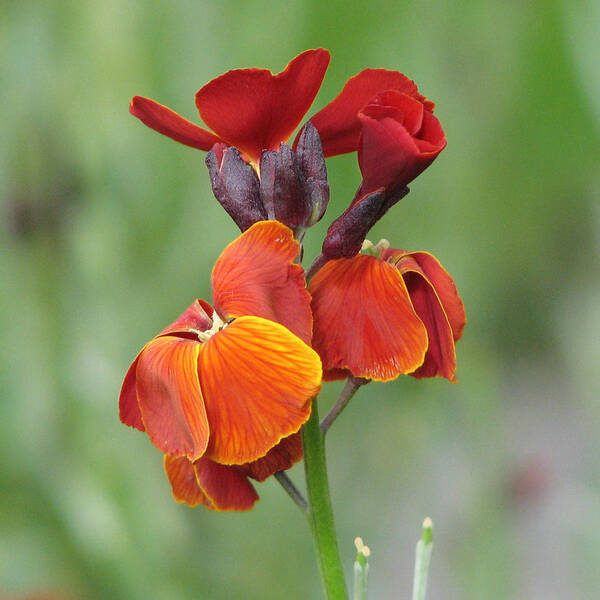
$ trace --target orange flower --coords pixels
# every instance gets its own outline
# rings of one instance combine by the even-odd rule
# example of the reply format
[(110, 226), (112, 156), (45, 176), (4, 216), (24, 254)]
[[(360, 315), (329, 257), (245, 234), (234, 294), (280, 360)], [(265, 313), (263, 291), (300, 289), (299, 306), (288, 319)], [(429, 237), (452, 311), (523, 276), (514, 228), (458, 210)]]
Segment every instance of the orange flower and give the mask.
[(423, 252), (407, 253), (399, 250), (385, 249), (377, 256), (360, 254), (350, 259), (338, 259), (329, 261), (319, 270), (310, 283), (314, 324), (313, 346), (322, 358), (325, 380), (344, 378), (348, 375), (381, 381), (391, 380), (402, 374), (411, 374), (417, 377), (442, 376), (453, 381), (456, 365), (454, 344), (460, 337), (465, 321), (464, 309), (453, 282), (449, 275), (432, 255)]
[(215, 265), (212, 275), (214, 309), (203, 300), (197, 300), (175, 321), (150, 341), (137, 356), (126, 375), (120, 395), (120, 417), (123, 423), (147, 432), (153, 444), (170, 457), (167, 462), (179, 456), (193, 462), (203, 458), (224, 465), (243, 465), (263, 457), (281, 440), (297, 432), (310, 415), (310, 400), (320, 390), (321, 366), (318, 356), (310, 347), (312, 320), (302, 267), (294, 263), (300, 248), (289, 229), (276, 221), (264, 221), (255, 224), (226, 248)]

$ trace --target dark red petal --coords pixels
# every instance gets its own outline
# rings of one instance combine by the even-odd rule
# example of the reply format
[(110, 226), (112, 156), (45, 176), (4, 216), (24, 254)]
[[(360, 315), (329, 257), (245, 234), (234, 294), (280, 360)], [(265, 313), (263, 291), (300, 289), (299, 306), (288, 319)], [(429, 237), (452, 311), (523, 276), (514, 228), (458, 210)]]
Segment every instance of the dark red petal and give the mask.
[(245, 315), (259, 316), (282, 324), (308, 344), (310, 344), (312, 329), (312, 316), (310, 310), (310, 296), (306, 290), (303, 269), (293, 262), (300, 252), (300, 247), (289, 228), (275, 221), (262, 221), (254, 225), (226, 247), (214, 266), (212, 274), (213, 297), (216, 310), (225, 320)]
[[(388, 255), (391, 263), (396, 265), (404, 277), (413, 304), (417, 313), (427, 328), (429, 339), (429, 345), (423, 365), (411, 375), (418, 378), (440, 376), (455, 382), (456, 358), (453, 330), (440, 293), (444, 296), (452, 314), (459, 337), (465, 322), (464, 309), (453, 282), (448, 274), (434, 257), (427, 253), (405, 253), (391, 249), (384, 252), (384, 256)], [(432, 280), (422, 267), (422, 262), (432, 275)]]
[[(366, 69), (349, 79), (342, 91), (335, 99), (310, 119), (319, 132), (323, 146), (324, 153), (326, 157), (352, 152), (358, 149), (361, 127), (358, 117), (359, 111), (368, 104), (370, 100), (380, 93), (389, 90), (397, 90), (412, 97), (424, 101), (424, 97), (418, 93), (416, 84), (400, 72), (381, 69)], [(428, 110), (433, 107), (433, 103), (427, 103), (426, 108)]]
[(192, 461), (203, 455), (208, 444), (209, 430), (207, 417), (197, 372), (198, 358), (201, 343), (191, 340), (168, 336), (153, 338), (139, 354), (136, 372), (138, 401), (143, 422), (153, 444), (165, 453), (177, 456), (186, 456)]
[(358, 157), (363, 180), (360, 196), (368, 194), (382, 187), (388, 189), (403, 188), (431, 162), (433, 158), (423, 160), (413, 139), (404, 127), (394, 119), (388, 118), (377, 120), (361, 113), (360, 118), (363, 130)]
[(119, 414), (121, 422), (129, 426), (136, 428), (141, 431), (145, 431), (137, 398), (136, 385), (136, 371), (139, 354), (129, 368), (122, 385), (119, 400)]
[(186, 145), (205, 151), (210, 150), (214, 144), (222, 141), (217, 136), (182, 117), (170, 109), (150, 99), (134, 95), (130, 104), (130, 113), (138, 118), (145, 124), (156, 131)]
[(283, 439), (275, 446), (263, 457), (255, 461), (245, 464), (244, 468), (249, 476), (259, 481), (263, 481), (271, 475), (279, 471), (287, 470), (297, 462), (302, 459), (303, 454), (301, 433), (296, 433)]
[(176, 320), (160, 332), (157, 336), (184, 334), (197, 331), (205, 331), (212, 326), (212, 317), (214, 310), (208, 303), (200, 299), (196, 299)]
[(164, 455), (164, 468), (168, 479), (171, 485), (174, 498), (178, 502), (185, 503), (192, 507), (202, 505), (213, 508), (211, 501), (208, 499), (198, 484), (193, 464), (187, 457), (176, 457), (169, 455)]
[(196, 94), (196, 103), (203, 121), (227, 143), (236, 147), (258, 165), (262, 150), (275, 150), (281, 141), (286, 141), (300, 122), (312, 103), (321, 84), (330, 59), (329, 52), (323, 49), (305, 51), (291, 61), (283, 72), (276, 75), (265, 69), (241, 69), (230, 71), (208, 83)]
[(310, 415), (311, 405), (310, 401), (320, 390), (322, 373), (320, 360), (315, 351), (280, 324), (257, 317), (245, 316), (238, 318), (202, 344), (198, 370), (211, 433), (205, 456), (223, 464), (242, 464), (253, 461), (263, 456), (283, 438), (297, 432)]
[(455, 284), (452, 278), (435, 257), (429, 253), (425, 252), (414, 252), (410, 255), (416, 261), (435, 290), (440, 300), (452, 329), (454, 341), (458, 341), (461, 338), (463, 329), (466, 323), (466, 316), (463, 303), (459, 295)]
[(206, 458), (202, 458), (194, 462), (194, 468), (198, 485), (210, 502), (209, 508), (220, 511), (245, 511), (251, 509), (258, 499), (258, 495), (242, 469), (236, 466), (228, 466), (220, 464)]
[(422, 126), (425, 111), (422, 103), (416, 99), (406, 94), (394, 90), (390, 90), (381, 94), (374, 99), (362, 112), (370, 116), (374, 116), (367, 111), (372, 110), (385, 110), (387, 114), (384, 116), (391, 116), (402, 123), (411, 136), (416, 136), (420, 130)]
[(351, 259), (332, 260), (319, 270), (310, 283), (309, 290), (313, 298), (314, 331), (313, 346), (321, 356), (324, 370), (347, 369), (356, 377), (386, 381), (414, 370), (422, 364), (427, 346), (427, 333), (423, 324), (414, 311), (401, 275), (393, 266), (372, 256), (358, 255)]

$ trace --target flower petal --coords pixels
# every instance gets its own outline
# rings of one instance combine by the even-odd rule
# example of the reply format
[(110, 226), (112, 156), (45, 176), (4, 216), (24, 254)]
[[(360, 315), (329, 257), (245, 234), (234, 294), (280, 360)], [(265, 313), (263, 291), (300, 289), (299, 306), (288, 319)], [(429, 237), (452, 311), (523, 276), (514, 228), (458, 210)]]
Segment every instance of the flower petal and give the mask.
[(140, 353), (136, 372), (138, 401), (144, 426), (153, 444), (165, 453), (177, 456), (186, 456), (193, 461), (203, 455), (208, 443), (209, 431), (207, 418), (197, 373), (198, 356), (201, 344), (197, 341), (168, 336), (153, 338)]
[(221, 141), (219, 137), (182, 117), (167, 107), (147, 98), (135, 95), (130, 102), (130, 113), (138, 118), (145, 124), (156, 131), (186, 145), (205, 151), (210, 150), (214, 144)]
[[(403, 276), (416, 311), (426, 327), (429, 335), (429, 345), (423, 365), (411, 375), (417, 378), (440, 376), (455, 382), (456, 359), (455, 341), (460, 338), (466, 320), (463, 305), (453, 281), (434, 256), (426, 252), (405, 253), (391, 249), (383, 254), (390, 256), (390, 262), (398, 267)], [(452, 314), (452, 323), (449, 319)], [(428, 277), (431, 272), (432, 278)]]
[(139, 355), (138, 355), (129, 368), (122, 385), (119, 400), (119, 414), (121, 422), (129, 426), (136, 428), (141, 431), (145, 431), (137, 398), (136, 385), (136, 371)]
[(276, 150), (281, 141), (286, 141), (300, 122), (312, 103), (321, 84), (330, 59), (329, 51), (322, 49), (304, 51), (290, 62), (284, 71), (275, 76), (267, 69), (240, 69), (230, 71), (208, 83), (196, 94), (196, 103), (203, 121), (229, 145), (237, 147), (257, 165), (263, 150)]
[(193, 463), (198, 485), (206, 496), (210, 503), (209, 508), (220, 511), (245, 511), (251, 509), (258, 499), (258, 495), (241, 467), (222, 465), (203, 457)]
[(238, 318), (203, 344), (199, 359), (199, 376), (211, 433), (206, 457), (224, 464), (242, 464), (262, 457), (283, 438), (297, 431), (310, 415), (311, 406), (309, 400), (318, 393), (322, 376), (320, 360), (314, 351), (282, 325), (261, 318), (249, 316)]
[(168, 479), (171, 485), (174, 498), (178, 502), (185, 503), (192, 507), (202, 505), (212, 508), (212, 503), (206, 496), (198, 484), (193, 464), (187, 457), (177, 457), (166, 454), (164, 457), (164, 468)]
[(463, 303), (459, 295), (455, 284), (452, 278), (435, 257), (429, 253), (425, 252), (412, 252), (411, 255), (418, 264), (424, 274), (428, 279), (435, 290), (440, 300), (452, 329), (454, 341), (458, 341), (461, 338), (463, 329), (466, 323), (466, 316)]
[[(200, 299), (196, 299), (176, 320), (160, 332), (157, 336), (171, 335), (176, 336), (189, 334), (190, 332), (205, 331), (211, 328), (212, 324), (212, 317), (214, 310), (209, 304)], [(193, 339), (197, 339), (196, 334)]]
[(244, 315), (258, 316), (280, 323), (310, 345), (312, 330), (312, 316), (310, 310), (310, 297), (305, 287), (304, 270), (294, 262), (300, 251), (300, 245), (293, 237), (292, 230), (276, 221), (263, 221), (255, 224), (225, 248), (215, 265), (212, 274), (213, 300), (218, 313), (226, 320)]
[(310, 119), (319, 132), (323, 146), (324, 153), (326, 157), (352, 152), (358, 149), (361, 127), (358, 117), (359, 111), (368, 104), (371, 99), (380, 93), (389, 90), (397, 90), (412, 97), (424, 102), (424, 106), (428, 111), (433, 111), (433, 103), (425, 101), (425, 97), (418, 93), (416, 84), (400, 72), (381, 69), (366, 69), (349, 79), (342, 91), (336, 98)]
[(358, 255), (351, 259), (341, 259), (330, 261), (320, 269), (310, 283), (309, 290), (313, 298), (312, 302), (314, 321), (313, 346), (321, 357), (325, 371), (333, 369), (348, 369), (354, 376), (383, 381), (391, 380), (403, 373), (411, 372), (422, 364), (427, 346), (427, 333), (423, 324), (414, 311), (401, 275), (394, 267), (372, 256)]
[(296, 433), (283, 439), (275, 446), (263, 457), (244, 466), (248, 476), (263, 482), (266, 478), (279, 471), (287, 470), (297, 462), (302, 459), (303, 453), (301, 434)]

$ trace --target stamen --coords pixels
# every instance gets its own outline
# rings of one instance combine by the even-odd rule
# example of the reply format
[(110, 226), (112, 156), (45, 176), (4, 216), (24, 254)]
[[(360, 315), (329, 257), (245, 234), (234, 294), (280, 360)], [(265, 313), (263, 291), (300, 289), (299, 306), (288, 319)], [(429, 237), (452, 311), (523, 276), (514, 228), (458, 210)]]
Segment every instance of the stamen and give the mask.
[(205, 342), (211, 337), (226, 327), (228, 323), (221, 320), (219, 316), (216, 311), (213, 311), (212, 320), (212, 324), (211, 328), (205, 331), (191, 330), (197, 335), (200, 342)]

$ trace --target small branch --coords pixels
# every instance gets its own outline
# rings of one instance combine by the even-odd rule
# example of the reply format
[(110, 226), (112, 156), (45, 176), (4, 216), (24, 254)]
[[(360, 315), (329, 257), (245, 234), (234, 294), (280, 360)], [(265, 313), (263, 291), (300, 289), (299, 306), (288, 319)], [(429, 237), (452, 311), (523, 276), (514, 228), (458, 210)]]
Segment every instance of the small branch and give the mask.
[(368, 382), (368, 380), (361, 378), (356, 378), (350, 377), (347, 381), (337, 401), (330, 411), (321, 422), (320, 427), (323, 434), (325, 434), (335, 420), (347, 405), (359, 388)]
[(308, 504), (306, 500), (288, 476), (285, 471), (279, 471), (274, 474), (275, 477), (285, 491), (304, 514), (308, 514)]
[(309, 282), (310, 280), (316, 273), (329, 259), (324, 256), (323, 254), (319, 254), (313, 262), (309, 268), (306, 273), (306, 281)]

